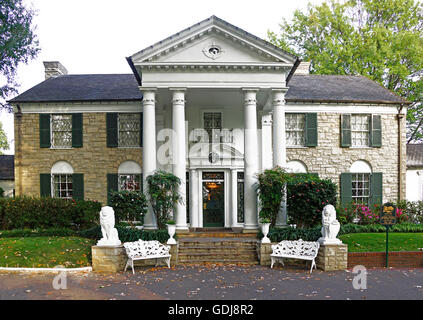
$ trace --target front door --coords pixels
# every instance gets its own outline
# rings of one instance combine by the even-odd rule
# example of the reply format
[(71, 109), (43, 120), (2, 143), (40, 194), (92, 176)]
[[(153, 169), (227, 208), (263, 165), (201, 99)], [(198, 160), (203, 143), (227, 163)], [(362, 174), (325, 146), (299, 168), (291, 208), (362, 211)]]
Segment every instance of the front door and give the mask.
[(203, 172), (202, 177), (203, 206), (203, 227), (224, 227), (224, 205), (225, 201), (224, 182), (224, 172)]

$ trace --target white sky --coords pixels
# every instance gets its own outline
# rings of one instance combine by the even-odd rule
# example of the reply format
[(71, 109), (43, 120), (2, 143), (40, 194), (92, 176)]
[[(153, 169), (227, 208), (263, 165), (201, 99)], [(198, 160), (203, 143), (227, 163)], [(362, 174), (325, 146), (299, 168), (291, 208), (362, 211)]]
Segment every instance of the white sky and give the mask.
[[(153, 1), (133, 0), (25, 0), (28, 5), (33, 7), (37, 12), (34, 22), (41, 49), (37, 59), (19, 67), (17, 80), (21, 85), (19, 92), (23, 92), (44, 80), (44, 72), (43, 61), (60, 61), (71, 74), (108, 73), (131, 73), (125, 58), (196, 23), (214, 15), (263, 39), (267, 39), (267, 30), (278, 32), (283, 17), (290, 19), (296, 9), (305, 9), (309, 2), (315, 4), (323, 2), (322, 0), (218, 0), (157, 0)], [(6, 154), (14, 154), (13, 135), (13, 115), (0, 111), (0, 118), (11, 146), (10, 150), (3, 151)]]

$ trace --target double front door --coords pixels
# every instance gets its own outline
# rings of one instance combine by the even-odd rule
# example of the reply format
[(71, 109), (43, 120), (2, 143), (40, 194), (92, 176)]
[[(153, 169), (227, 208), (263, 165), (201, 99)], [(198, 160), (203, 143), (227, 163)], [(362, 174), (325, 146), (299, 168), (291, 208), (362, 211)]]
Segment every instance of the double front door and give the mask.
[(202, 185), (203, 207), (203, 227), (224, 227), (225, 219), (225, 185), (224, 172), (202, 172)]

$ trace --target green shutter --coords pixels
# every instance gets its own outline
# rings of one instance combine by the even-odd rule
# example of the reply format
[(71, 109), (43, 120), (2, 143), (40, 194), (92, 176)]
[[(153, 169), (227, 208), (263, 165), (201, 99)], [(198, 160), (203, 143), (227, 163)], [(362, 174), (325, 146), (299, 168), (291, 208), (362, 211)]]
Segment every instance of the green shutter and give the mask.
[(40, 144), (40, 148), (50, 148), (51, 144), (50, 135), (50, 114), (39, 114)]
[(350, 173), (341, 173), (340, 182), (341, 202), (341, 204), (345, 206), (346, 205), (352, 202), (352, 174)]
[(341, 115), (341, 147), (350, 147), (351, 145), (351, 115), (347, 114), (343, 114), (345, 115)]
[(75, 148), (81, 148), (83, 145), (83, 115), (80, 113), (76, 114), (72, 114), (72, 147)]
[(51, 197), (51, 175), (49, 174), (40, 174), (40, 197)]
[(381, 116), (379, 115), (374, 115), (372, 116), (371, 127), (371, 146), (374, 147), (381, 147), (382, 145), (382, 129)]
[(372, 173), (370, 179), (370, 205), (372, 208), (376, 205), (382, 205), (383, 189), (383, 177), (382, 173)]
[(107, 199), (109, 206), (110, 204), (110, 191), (118, 191), (118, 174), (107, 174)]
[(73, 174), (72, 177), (72, 192), (73, 190), (72, 197), (73, 199), (82, 200), (84, 199), (84, 181), (83, 174)]
[(118, 114), (116, 113), (107, 113), (106, 116), (106, 120), (107, 140), (107, 147), (118, 147)]
[(143, 145), (143, 113), (140, 113), (140, 147), (144, 146)]
[(309, 147), (316, 147), (318, 143), (318, 135), (317, 126), (318, 128), (317, 119), (317, 113), (308, 113), (305, 115), (306, 129), (306, 146)]

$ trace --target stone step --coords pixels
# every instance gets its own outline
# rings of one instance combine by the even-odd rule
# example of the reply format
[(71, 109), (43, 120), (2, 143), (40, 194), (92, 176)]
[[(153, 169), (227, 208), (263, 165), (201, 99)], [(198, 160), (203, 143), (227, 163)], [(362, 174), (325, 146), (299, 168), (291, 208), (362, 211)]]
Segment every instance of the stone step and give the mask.
[(193, 253), (185, 253), (187, 254), (182, 254), (178, 255), (178, 259), (181, 260), (190, 260), (207, 261), (212, 259), (215, 260), (228, 260), (226, 259), (237, 261), (256, 261), (257, 259), (257, 254), (253, 253), (246, 253), (234, 255), (233, 253), (225, 253), (213, 254)]
[(214, 259), (210, 258), (212, 259), (207, 259), (195, 260), (191, 259), (189, 260), (179, 259), (178, 263), (181, 264), (239, 264), (252, 265), (256, 265), (258, 264), (258, 260), (244, 261), (240, 261), (236, 259)]
[(255, 253), (257, 249), (253, 247), (251, 248), (226, 247), (217, 248), (215, 247), (180, 247), (179, 250), (179, 254), (194, 253), (214, 254), (218, 254), (223, 252), (226, 253), (234, 254), (249, 253)]
[(238, 238), (253, 239), (257, 239), (257, 234), (255, 233), (245, 233), (237, 232), (222, 230), (216, 230), (212, 231), (198, 231), (186, 233), (181, 233), (177, 234), (179, 238)]

